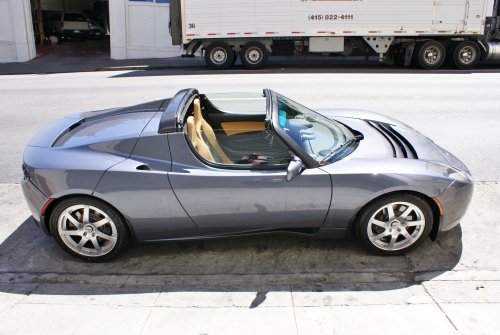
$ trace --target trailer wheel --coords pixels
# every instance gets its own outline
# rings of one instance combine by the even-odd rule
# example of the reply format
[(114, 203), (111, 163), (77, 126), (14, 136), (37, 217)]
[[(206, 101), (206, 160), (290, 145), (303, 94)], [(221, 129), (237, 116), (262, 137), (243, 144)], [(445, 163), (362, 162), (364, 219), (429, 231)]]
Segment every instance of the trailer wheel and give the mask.
[(474, 67), (478, 63), (480, 56), (480, 50), (478, 46), (475, 42), (469, 41), (464, 41), (462, 42), (458, 42), (452, 45), (450, 49), (449, 61), (451, 66), (460, 69), (470, 69)]
[(246, 68), (251, 69), (259, 69), (265, 67), (267, 63), (268, 59), (268, 51), (265, 46), (261, 43), (256, 41), (252, 41), (245, 44), (241, 50), (240, 55), (240, 59), (242, 63)]
[(443, 64), (446, 55), (445, 50), (441, 43), (434, 41), (426, 41), (418, 45), (414, 54), (415, 62), (420, 68), (428, 70), (437, 69)]
[(231, 48), (227, 43), (223, 42), (214, 42), (207, 47), (205, 53), (205, 61), (211, 68), (221, 70), (227, 69), (231, 66), (233, 62), (234, 54)]

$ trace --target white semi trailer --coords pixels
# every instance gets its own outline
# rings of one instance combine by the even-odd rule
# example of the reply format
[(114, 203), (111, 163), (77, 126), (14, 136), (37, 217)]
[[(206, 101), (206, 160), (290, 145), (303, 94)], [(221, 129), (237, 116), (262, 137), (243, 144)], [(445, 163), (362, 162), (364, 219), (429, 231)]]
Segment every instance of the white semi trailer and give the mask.
[(170, 0), (170, 26), (173, 45), (182, 45), (187, 55), (193, 55), (201, 47), (208, 65), (215, 69), (226, 69), (233, 66), (238, 56), (245, 67), (252, 69), (263, 68), (266, 64), (269, 56), (275, 55), (290, 56), (296, 53), (340, 53), (347, 55), (358, 49), (367, 54), (372, 48), (379, 56), (380, 60), (402, 66), (408, 66), (412, 60), (421, 69), (437, 69), (446, 61), (457, 69), (472, 69), (479, 60), (500, 60), (500, 22), (497, 18), (499, 11), (499, 0), (301, 0)]

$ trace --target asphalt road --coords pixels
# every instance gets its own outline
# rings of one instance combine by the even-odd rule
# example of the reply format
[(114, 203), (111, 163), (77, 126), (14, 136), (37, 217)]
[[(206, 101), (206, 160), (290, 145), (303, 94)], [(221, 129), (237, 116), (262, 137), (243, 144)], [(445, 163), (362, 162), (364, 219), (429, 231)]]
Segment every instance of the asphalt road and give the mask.
[(198, 88), (202, 92), (261, 92), (263, 88), (270, 88), (314, 109), (339, 108), (365, 109), (388, 115), (407, 123), (428, 136), (463, 160), (470, 169), (475, 181), (500, 181), (500, 131), (500, 118), (498, 110), (500, 103), (500, 73), (489, 71), (463, 72), (450, 70), (437, 72), (415, 71), (398, 71), (382, 68), (376, 69), (352, 69), (353, 74), (345, 71), (313, 69), (277, 69), (248, 72), (236, 70), (220, 72), (200, 70), (66, 73), (62, 74), (0, 76), (0, 151), (2, 155), (0, 162), (0, 183), (19, 183), (21, 176), (22, 151), (34, 134), (54, 120), (73, 113), (129, 105), (173, 96), (178, 90), (188, 87)]

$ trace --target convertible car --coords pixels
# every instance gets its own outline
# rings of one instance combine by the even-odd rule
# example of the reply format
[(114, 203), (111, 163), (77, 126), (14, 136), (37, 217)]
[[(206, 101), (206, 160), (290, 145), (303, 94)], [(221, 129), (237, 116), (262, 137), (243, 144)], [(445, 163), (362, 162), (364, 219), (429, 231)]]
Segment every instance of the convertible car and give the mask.
[(369, 250), (379, 255), (398, 255), (406, 253), (421, 245), (428, 236), (435, 240), (440, 233), (456, 226), (466, 213), (473, 191), (472, 175), (460, 160), (408, 125), (381, 114), (358, 110), (326, 110), (315, 112), (286, 97), (268, 89), (260, 93), (202, 94), (193, 88), (180, 91), (172, 98), (129, 107), (75, 114), (54, 122), (41, 131), (31, 140), (24, 153), (22, 189), (36, 223), (48, 235), (52, 236), (65, 251), (84, 260), (105, 262), (119, 254), (128, 244), (266, 233), (288, 233), (320, 238), (342, 238), (354, 232)]

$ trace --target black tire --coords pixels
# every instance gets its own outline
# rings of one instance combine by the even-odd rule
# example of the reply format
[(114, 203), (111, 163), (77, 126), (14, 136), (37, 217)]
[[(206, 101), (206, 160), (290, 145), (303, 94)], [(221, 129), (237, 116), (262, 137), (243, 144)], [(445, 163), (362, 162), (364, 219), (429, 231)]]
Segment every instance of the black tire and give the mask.
[(230, 67), (233, 61), (234, 55), (233, 51), (227, 43), (223, 42), (214, 42), (207, 47), (205, 51), (205, 60), (208, 65), (213, 69), (222, 70), (226, 69)]
[[(432, 211), (428, 203), (424, 198), (411, 194), (396, 194), (382, 197), (372, 202), (361, 211), (357, 217), (356, 227), (358, 238), (365, 247), (372, 252), (379, 255), (390, 256), (402, 255), (413, 250), (423, 243), (428, 236), (432, 228), (433, 220)], [(393, 209), (394, 216), (389, 215), (389, 207)], [(401, 215), (405, 215), (403, 219)], [(403, 220), (409, 218), (409, 220)]]
[(448, 59), (451, 66), (458, 69), (470, 69), (476, 66), (481, 56), (481, 52), (479, 47), (476, 42), (471, 41), (455, 42), (450, 49)]
[(442, 44), (437, 41), (431, 41), (425, 41), (418, 44), (416, 49), (413, 55), (416, 64), (419, 68), (428, 70), (437, 69), (442, 65), (445, 60), (446, 56), (446, 52)]
[(245, 44), (242, 48), (240, 54), (240, 59), (243, 65), (248, 69), (254, 69), (252, 70), (264, 68), (267, 64), (269, 53), (266, 47), (261, 43), (256, 41), (252, 41)]
[[(73, 197), (61, 201), (53, 210), (50, 217), (50, 227), (52, 235), (63, 250), (73, 256), (87, 261), (102, 262), (107, 261), (115, 257), (126, 248), (129, 240), (129, 231), (120, 214), (110, 206), (98, 199), (85, 197)], [(85, 217), (85, 207), (88, 207), (87, 220)], [(94, 224), (101, 222), (99, 226)]]

